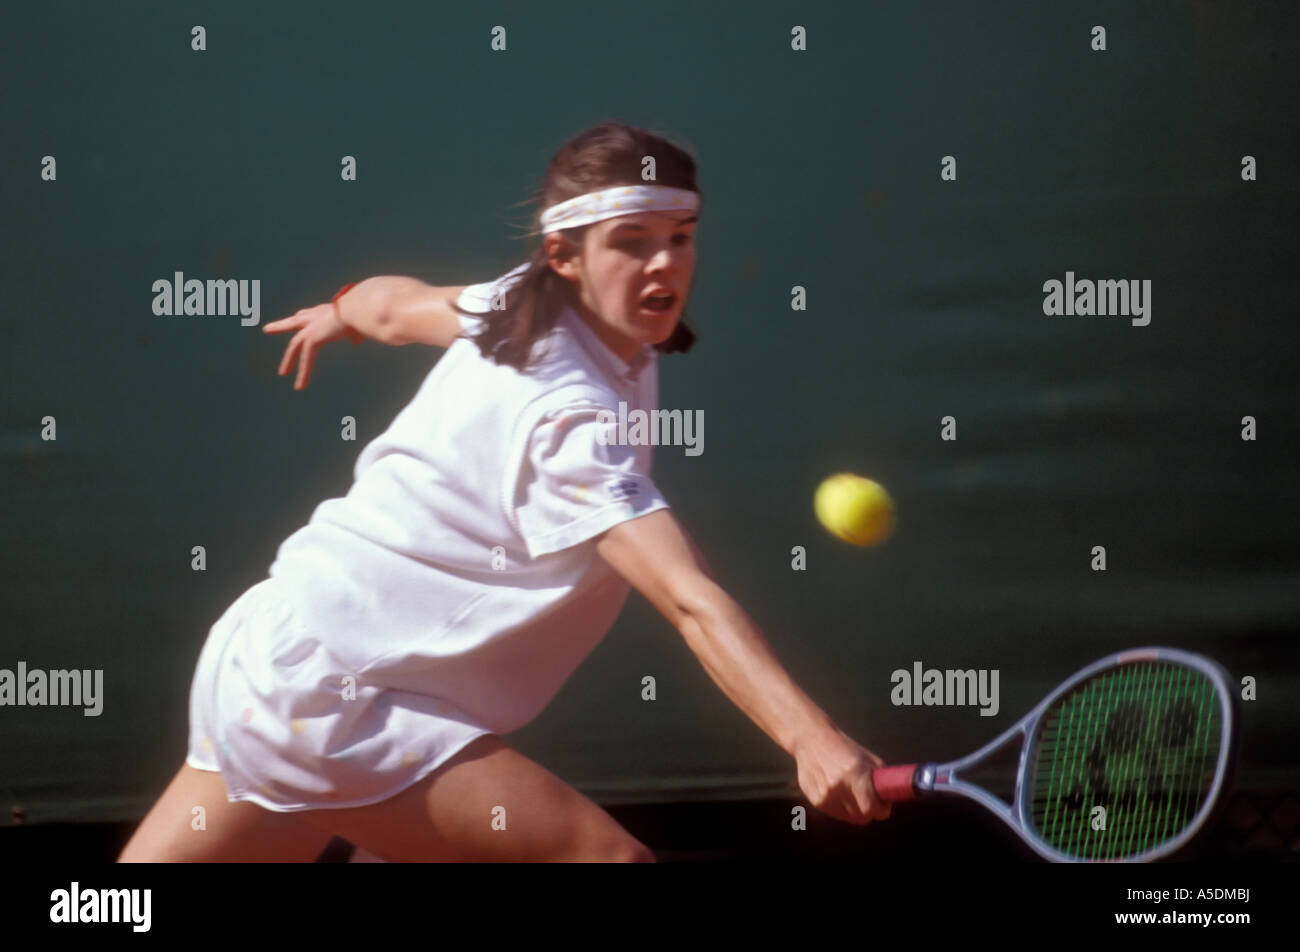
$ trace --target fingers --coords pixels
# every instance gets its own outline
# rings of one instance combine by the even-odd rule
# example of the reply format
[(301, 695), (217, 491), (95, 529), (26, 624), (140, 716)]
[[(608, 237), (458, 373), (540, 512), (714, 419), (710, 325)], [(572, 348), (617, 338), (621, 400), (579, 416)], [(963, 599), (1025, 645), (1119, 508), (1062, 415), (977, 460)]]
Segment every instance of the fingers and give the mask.
[(876, 793), (871, 783), (869, 772), (864, 772), (855, 783), (853, 792), (858, 814), (861, 818), (858, 822), (864, 824), (876, 820), (883, 820), (889, 817), (891, 809), (891, 805), (881, 800)]
[(263, 333), (281, 333), (299, 330), (306, 322), (306, 318), (301, 311), (289, 317), (276, 321), (265, 324), (263, 328)]
[(311, 373), (318, 348), (305, 328), (297, 334), (289, 341), (277, 372), (281, 377), (291, 373), (296, 361), (298, 368), (298, 374), (294, 386), (295, 391), (306, 387), (310, 380)]
[(879, 820), (885, 820), (890, 817), (892, 810), (892, 804), (885, 802), (876, 797), (873, 792), (872, 802), (873, 808), (870, 815), (870, 819)]
[(839, 802), (841, 818), (855, 825), (864, 825), (869, 822), (871, 818), (864, 809), (864, 805), (854, 791), (848, 791), (841, 798)]
[(799, 786), (816, 808), (837, 819), (857, 825), (864, 825), (873, 821), (889, 819), (893, 806), (881, 798), (873, 784), (872, 776), (873, 770), (886, 766), (882, 759), (859, 745), (855, 745), (850, 758), (825, 765), (815, 760), (800, 763)]
[(281, 376), (285, 375), (291, 370), (296, 358), (296, 353), (301, 344), (301, 335), (297, 335), (289, 341), (277, 372)]
[(830, 816), (841, 821), (861, 826), (869, 823), (874, 819), (885, 819), (888, 815), (888, 807), (875, 800), (869, 787), (864, 786), (859, 782), (855, 782), (838, 785), (830, 790), (820, 803), (814, 802), (818, 809)]
[[(889, 818), (891, 811), (891, 805), (880, 798), (875, 789), (871, 779), (871, 768), (864, 763), (861, 768), (846, 777), (836, 789), (836, 804), (839, 808), (840, 818), (857, 825), (864, 825), (875, 820), (884, 820)], [(879, 766), (884, 766), (876, 756), (867, 752), (870, 761)]]
[(867, 800), (871, 805), (870, 816), (875, 819), (888, 819), (891, 813), (892, 805), (879, 797), (871, 778), (872, 770), (886, 766), (885, 762), (878, 756), (864, 748), (864, 752), (872, 765), (871, 769), (864, 770), (861, 775), (861, 781), (865, 788), (864, 793)]
[[(867, 769), (862, 776), (862, 780), (866, 788), (866, 794), (871, 805), (871, 818), (881, 820), (888, 819), (892, 811), (892, 804), (882, 799), (874, 786), (871, 771)], [(877, 756), (869, 754), (876, 768), (885, 766), (884, 762)]]
[(847, 794), (828, 807), (825, 812), (829, 813), (837, 818), (855, 825), (865, 825), (871, 822), (888, 819), (891, 812), (891, 806), (873, 798), (857, 797), (851, 794)]
[[(277, 333), (296, 332), (287, 345), (278, 370), (278, 375), (285, 376), (291, 373), (296, 362), (298, 369), (294, 390), (300, 390), (306, 387), (310, 381), (317, 353), (322, 343), (336, 339), (339, 335), (321, 321), (331, 315), (325, 310), (330, 304), (315, 308), (302, 310), (290, 316), (263, 326), (263, 333)], [(359, 343), (360, 335), (354, 338), (354, 343)]]
[(891, 813), (892, 805), (879, 800), (869, 788), (842, 789), (837, 793), (833, 793), (815, 806), (823, 812), (836, 819), (856, 825), (865, 825), (871, 822), (888, 819)]
[(300, 358), (298, 377), (293, 389), (300, 390), (306, 387), (309, 381), (315, 358), (317, 348), (311, 340), (305, 338)]

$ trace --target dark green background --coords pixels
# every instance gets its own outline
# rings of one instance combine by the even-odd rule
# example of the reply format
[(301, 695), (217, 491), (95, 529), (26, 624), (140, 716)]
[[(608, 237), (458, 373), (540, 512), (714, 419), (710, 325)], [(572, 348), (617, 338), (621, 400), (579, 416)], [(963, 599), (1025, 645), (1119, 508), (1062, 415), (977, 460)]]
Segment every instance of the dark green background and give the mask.
[[(952, 758), (994, 736), (1076, 668), (1112, 650), (1155, 642), (1206, 652), (1259, 683), (1259, 700), (1245, 705), (1242, 785), (1297, 784), (1300, 586), (1296, 341), (1297, 15), (1291, 3), (995, 3), (317, 4), (298, 8), (226, 3), (208, 5), (59, 3), (6, 7), (0, 31), (4, 318), (2, 667), (104, 668), (105, 710), (0, 708), (0, 795), (35, 821), (140, 817), (184, 758), (190, 676), (209, 625), (268, 568), (277, 547), (323, 499), (346, 492), (356, 456), (412, 396), (440, 351), (331, 345), (305, 393), (274, 374), (284, 344), (232, 318), (154, 317), (152, 281), (172, 277), (261, 279), (263, 324), (328, 297), (342, 282), (405, 273), (440, 285), (487, 281), (523, 260), (528, 197), (563, 140), (607, 117), (665, 132), (698, 155), (705, 201), (691, 314), (699, 346), (661, 361), (661, 406), (705, 411), (705, 454), (659, 449), (655, 478), (726, 586), (758, 623), (798, 682), (853, 736), (890, 761)], [(715, 688), (673, 629), (635, 594), (616, 627), (545, 712), (510, 742), (601, 802), (761, 795), (793, 779), (793, 762)], [(810, 500), (818, 481), (839, 469), (876, 477), (895, 494), (900, 527), (885, 547), (863, 551), (835, 541), (815, 523)], [(1001, 670), (1001, 711), (891, 706), (889, 673), (913, 663)], [(1041, 283), (1066, 274), (1153, 281), (1153, 319), (1044, 317)], [(340, 156), (358, 157), (359, 182), (339, 181)], [(959, 180), (940, 182), (940, 158), (957, 156)], [(1107, 546), (1109, 571), (1090, 571), (1090, 548)], [(357, 443), (339, 440), (341, 416), (359, 420)], [(1258, 158), (1259, 181), (1240, 181), (1242, 155)], [(790, 51), (792, 25), (808, 28), (808, 52)], [(189, 28), (207, 27), (208, 51), (190, 51)], [(508, 53), (488, 49), (494, 25), (507, 27)], [(1092, 25), (1107, 27), (1109, 50), (1090, 51)], [(658, 701), (640, 701), (640, 678), (657, 677)], [(58, 158), (58, 182), (38, 178), (45, 154)], [(1239, 439), (1242, 416), (1258, 418), (1259, 440)], [(58, 418), (58, 442), (39, 439), (43, 416)], [(195, 544), (207, 546), (208, 572), (189, 569)], [(958, 441), (939, 440), (944, 415), (958, 418)], [(807, 287), (808, 310), (790, 311), (792, 286)], [(794, 545), (807, 547), (807, 571), (791, 571)]]

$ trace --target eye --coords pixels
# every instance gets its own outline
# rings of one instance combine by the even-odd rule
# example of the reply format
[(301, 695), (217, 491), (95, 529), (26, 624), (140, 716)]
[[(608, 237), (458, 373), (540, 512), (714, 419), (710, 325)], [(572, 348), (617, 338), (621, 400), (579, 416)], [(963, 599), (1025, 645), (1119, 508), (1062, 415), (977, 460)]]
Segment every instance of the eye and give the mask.
[[(615, 248), (626, 249), (639, 249), (643, 247), (645, 240), (644, 236), (624, 238), (615, 243)], [(693, 242), (694, 235), (682, 233), (672, 236), (673, 243), (679, 246), (684, 246)]]

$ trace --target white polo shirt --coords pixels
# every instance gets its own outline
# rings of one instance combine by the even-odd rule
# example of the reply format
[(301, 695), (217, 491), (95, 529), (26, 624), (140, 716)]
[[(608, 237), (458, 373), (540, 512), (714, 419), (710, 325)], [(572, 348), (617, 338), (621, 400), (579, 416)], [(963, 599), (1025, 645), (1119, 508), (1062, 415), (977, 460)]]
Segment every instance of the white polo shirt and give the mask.
[[(232, 800), (247, 799), (278, 812), (378, 802), (412, 784), (483, 733), (507, 734), (534, 719), (611, 626), (630, 588), (595, 552), (594, 537), (613, 526), (668, 505), (651, 479), (652, 446), (601, 445), (596, 414), (626, 408), (654, 411), (657, 401), (657, 353), (646, 344), (629, 365), (604, 345), (573, 309), (565, 307), (540, 348), (541, 362), (524, 374), (484, 358), (471, 340), (455, 340), (393, 423), (361, 452), (348, 495), (320, 503), (307, 524), (282, 543), (267, 580), (247, 591), (214, 626), (201, 655), (191, 695), (190, 764), (223, 772)], [(496, 287), (511, 285), (525, 265), (493, 281), (467, 288), (458, 303), (477, 313), (488, 313)]]

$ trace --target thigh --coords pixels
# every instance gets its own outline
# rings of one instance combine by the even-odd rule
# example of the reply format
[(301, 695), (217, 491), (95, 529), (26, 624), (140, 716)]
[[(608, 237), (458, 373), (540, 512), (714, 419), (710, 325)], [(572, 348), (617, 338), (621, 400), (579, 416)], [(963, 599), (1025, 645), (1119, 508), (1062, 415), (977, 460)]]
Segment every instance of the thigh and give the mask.
[(485, 735), (475, 740), (429, 776), (388, 800), (366, 807), (305, 811), (304, 819), (387, 861), (654, 861), (653, 853), (621, 827), (606, 811), (542, 767), (508, 747), (497, 735)]
[[(118, 862), (311, 862), (318, 858), (330, 841), (330, 835), (314, 825), (303, 821), (300, 814), (272, 812), (249, 802), (230, 802), (220, 773), (197, 770), (184, 763), (164, 793), (138, 827), (119, 858)], [(203, 807), (203, 828), (196, 829), (195, 807)]]

